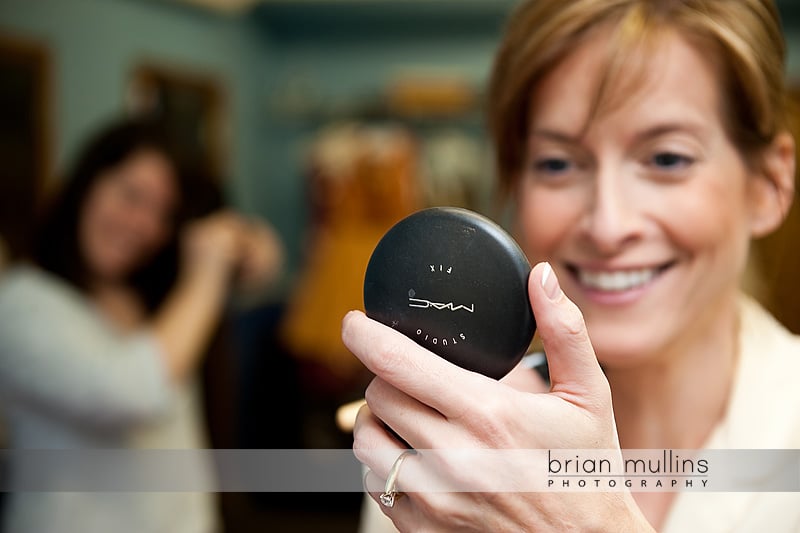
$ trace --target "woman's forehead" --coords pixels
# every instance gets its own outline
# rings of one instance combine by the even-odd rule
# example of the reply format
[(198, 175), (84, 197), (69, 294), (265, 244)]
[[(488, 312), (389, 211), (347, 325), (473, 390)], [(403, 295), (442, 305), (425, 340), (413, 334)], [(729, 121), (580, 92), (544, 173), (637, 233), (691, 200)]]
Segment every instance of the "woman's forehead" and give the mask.
[(628, 121), (641, 122), (654, 122), (679, 119), (698, 122), (719, 121), (719, 84), (716, 71), (692, 44), (674, 30), (659, 33), (658, 38), (647, 42), (635, 43), (623, 50), (613, 51), (622, 54), (622, 61), (613, 62), (621, 57), (613, 57), (608, 32), (599, 33), (584, 41), (568, 54), (535, 86), (531, 96), (529, 123), (535, 128), (552, 129), (579, 136), (596, 121), (622, 116)]

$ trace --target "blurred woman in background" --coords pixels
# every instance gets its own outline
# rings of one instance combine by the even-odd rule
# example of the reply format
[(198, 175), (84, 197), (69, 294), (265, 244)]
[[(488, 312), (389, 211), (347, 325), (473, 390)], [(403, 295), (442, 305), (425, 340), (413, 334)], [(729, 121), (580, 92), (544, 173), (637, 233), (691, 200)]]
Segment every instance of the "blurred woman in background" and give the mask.
[[(281, 262), (281, 248), (269, 229), (229, 211), (218, 211), (190, 221), (202, 183), (192, 183), (172, 154), (170, 145), (154, 123), (126, 121), (109, 128), (92, 140), (83, 152), (43, 224), (32, 263), (12, 267), (0, 280), (0, 389), (8, 421), (12, 448), (148, 448), (171, 449), (207, 447), (199, 410), (195, 373), (234, 285), (263, 286), (276, 278)], [(208, 494), (19, 493), (10, 495), (5, 523), (7, 532), (96, 531), (210, 532), (218, 528), (212, 497)]]

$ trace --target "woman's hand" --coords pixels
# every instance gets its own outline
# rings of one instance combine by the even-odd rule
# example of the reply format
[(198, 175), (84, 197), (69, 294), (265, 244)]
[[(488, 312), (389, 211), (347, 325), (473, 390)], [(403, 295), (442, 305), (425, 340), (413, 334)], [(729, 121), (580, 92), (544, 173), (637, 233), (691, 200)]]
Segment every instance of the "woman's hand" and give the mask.
[(183, 253), (183, 274), (209, 276), (228, 281), (235, 274), (234, 280), (237, 288), (242, 290), (255, 291), (263, 289), (276, 281), (283, 267), (284, 253), (282, 244), (276, 233), (263, 222), (248, 220), (231, 211), (222, 211), (193, 222), (186, 228), (182, 237)]
[(238, 215), (229, 211), (221, 211), (192, 222), (186, 227), (182, 235), (182, 275), (192, 277), (198, 275), (204, 279), (211, 277), (227, 281), (235, 268), (240, 264), (245, 243), (246, 222)]
[(644, 531), (651, 530), (628, 492), (595, 492), (567, 493), (518, 491), (454, 492), (428, 491), (417, 481), (426, 477), (448, 487), (514, 486), (524, 487), (533, 474), (547, 475), (547, 463), (513, 464), (481, 468), (479, 464), (466, 465), (455, 457), (449, 461), (447, 451), (435, 454), (436, 469), (423, 461), (427, 449), (535, 450), (552, 449), (619, 449), (608, 382), (601, 370), (588, 337), (581, 313), (561, 290), (549, 264), (539, 264), (529, 278), (530, 298), (547, 355), (551, 380), (549, 392), (530, 393), (458, 367), (434, 355), (401, 334), (354, 311), (344, 317), (343, 339), (347, 347), (377, 376), (365, 391), (368, 405), (360, 411), (354, 433), (354, 452), (370, 470), (365, 483), (372, 490), (381, 490), (395, 458), (407, 447), (386, 430), (386, 425), (422, 455), (408, 457), (403, 464), (397, 483), (408, 492), (391, 508), (381, 507), (401, 531), (512, 531), (589, 530)]
[(260, 291), (268, 287), (277, 281), (283, 268), (285, 256), (282, 242), (274, 230), (266, 224), (258, 220), (248, 220), (244, 228), (242, 254), (236, 281), (238, 289), (248, 291)]
[(499, 381), (520, 391), (534, 393), (543, 393), (549, 391), (549, 385), (536, 370), (529, 368), (522, 363), (520, 363), (508, 374)]

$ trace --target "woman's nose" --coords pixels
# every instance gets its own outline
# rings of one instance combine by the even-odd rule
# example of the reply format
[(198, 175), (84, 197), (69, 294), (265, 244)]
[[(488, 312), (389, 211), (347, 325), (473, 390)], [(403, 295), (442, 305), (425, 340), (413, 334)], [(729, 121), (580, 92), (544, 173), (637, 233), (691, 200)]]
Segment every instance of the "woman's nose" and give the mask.
[(642, 236), (642, 221), (636, 201), (630, 184), (626, 184), (619, 171), (614, 174), (605, 171), (599, 174), (594, 181), (583, 219), (582, 226), (583, 237), (596, 253), (606, 256), (618, 254), (635, 242)]
[(143, 203), (139, 205), (131, 211), (130, 221), (132, 226), (139, 235), (146, 240), (155, 239), (163, 233), (164, 219), (163, 215), (157, 208)]

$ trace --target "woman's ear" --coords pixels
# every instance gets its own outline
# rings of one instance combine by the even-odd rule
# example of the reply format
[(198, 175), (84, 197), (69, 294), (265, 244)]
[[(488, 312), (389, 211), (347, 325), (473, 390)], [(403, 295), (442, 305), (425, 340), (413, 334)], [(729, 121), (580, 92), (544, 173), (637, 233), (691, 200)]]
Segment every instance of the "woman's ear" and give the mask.
[(757, 238), (767, 235), (778, 228), (787, 216), (793, 200), (795, 184), (795, 144), (792, 135), (786, 131), (781, 131), (775, 138), (763, 155), (761, 170), (750, 180), (748, 188), (748, 199), (750, 215), (750, 228), (752, 237)]

